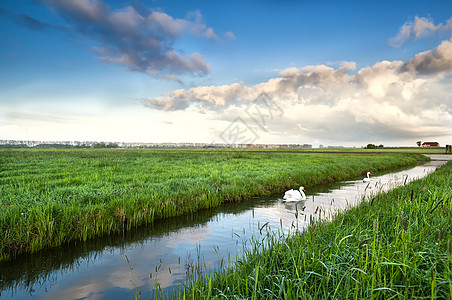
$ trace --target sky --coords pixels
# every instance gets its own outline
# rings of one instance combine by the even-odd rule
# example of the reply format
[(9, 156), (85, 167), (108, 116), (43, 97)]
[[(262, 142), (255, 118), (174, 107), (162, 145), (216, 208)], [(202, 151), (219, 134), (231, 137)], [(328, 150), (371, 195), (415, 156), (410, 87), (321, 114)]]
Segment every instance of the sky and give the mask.
[(50, 0), (2, 0), (0, 7), (0, 139), (62, 141), (146, 142), (153, 143), (168, 142), (286, 144), (362, 147), (370, 143), (388, 146), (416, 146), (416, 141), (437, 141), (442, 146), (452, 143), (452, 1), (298, 1), (292, 0), (168, 1)]

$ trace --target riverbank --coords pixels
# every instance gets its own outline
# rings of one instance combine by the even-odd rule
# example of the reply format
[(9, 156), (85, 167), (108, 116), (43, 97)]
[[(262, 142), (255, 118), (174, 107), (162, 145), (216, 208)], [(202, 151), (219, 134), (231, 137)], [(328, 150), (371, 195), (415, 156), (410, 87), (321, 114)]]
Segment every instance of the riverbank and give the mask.
[(214, 276), (194, 280), (189, 287), (181, 290), (179, 298), (202, 299), (401, 299), (450, 299), (452, 295), (452, 261), (451, 250), (452, 228), (452, 161), (448, 164), (424, 178), (375, 197), (367, 199), (359, 205), (339, 214), (330, 222), (313, 223), (306, 231), (286, 237), (277, 234), (268, 236), (245, 250), (244, 256), (231, 268), (217, 272)]
[(160, 219), (219, 205), (226, 201), (235, 201), (282, 191), (301, 185), (308, 186), (324, 182), (337, 181), (364, 174), (367, 170), (377, 171), (415, 164), (424, 158), (420, 155), (392, 154), (382, 153), (374, 154), (310, 154), (283, 152), (233, 153), (225, 151), (197, 151), (173, 150), (169, 151), (135, 150), (110, 150), (0, 150), (1, 181), (0, 188), (1, 201), (0, 224), (0, 260), (8, 259), (17, 254), (60, 245), (71, 240), (84, 240), (122, 231)]

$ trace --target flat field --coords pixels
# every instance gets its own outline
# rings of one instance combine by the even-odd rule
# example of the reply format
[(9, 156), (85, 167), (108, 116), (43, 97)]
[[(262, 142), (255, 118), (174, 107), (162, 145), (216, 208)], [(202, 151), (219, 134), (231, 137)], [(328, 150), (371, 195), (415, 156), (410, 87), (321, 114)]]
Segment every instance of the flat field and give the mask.
[(274, 149), (258, 148), (240, 149), (232, 148), (222, 149), (218, 151), (243, 152), (281, 152), (304, 153), (365, 153), (369, 154), (376, 153), (407, 153), (430, 154), (445, 154), (446, 148), (444, 147), (388, 147), (378, 148), (378, 147), (373, 149), (359, 148), (325, 148), (289, 149)]
[(0, 260), (8, 259), (16, 254), (59, 245), (74, 239), (83, 240), (124, 230), (149, 223), (156, 219), (183, 214), (219, 205), (225, 201), (238, 201), (242, 199), (282, 192), (289, 188), (307, 187), (324, 182), (336, 181), (363, 175), (368, 171), (377, 171), (415, 164), (426, 157), (418, 154), (394, 153), (293, 153), (289, 151), (259, 151), (253, 152), (239, 151), (201, 150), (133, 150), (127, 149), (83, 150), (0, 150)]

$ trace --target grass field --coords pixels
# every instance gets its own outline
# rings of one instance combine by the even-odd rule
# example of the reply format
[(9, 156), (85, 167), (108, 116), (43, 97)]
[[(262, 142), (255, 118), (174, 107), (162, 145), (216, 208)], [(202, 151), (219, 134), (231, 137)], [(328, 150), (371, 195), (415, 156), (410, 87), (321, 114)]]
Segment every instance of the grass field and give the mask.
[(178, 299), (452, 299), (452, 260), (451, 251), (452, 229), (452, 161), (439, 170), (420, 180), (365, 201), (358, 206), (339, 214), (330, 222), (323, 222), (312, 224), (307, 231), (294, 234), (288, 237), (278, 234), (269, 234), (244, 250), (244, 254), (232, 268), (220, 270), (212, 276), (195, 278), (189, 287), (181, 289)]
[(219, 205), (225, 201), (239, 201), (246, 198), (280, 192), (303, 185), (308, 187), (322, 182), (335, 181), (365, 174), (367, 170), (376, 171), (414, 164), (423, 157), (417, 154), (377, 153), (342, 153), (332, 154), (312, 153), (306, 154), (287, 151), (259, 151), (255, 152), (208, 150), (123, 150), (116, 149), (93, 150), (0, 150), (0, 260), (8, 259), (16, 254), (58, 245), (71, 240), (83, 240), (124, 230), (151, 222), (155, 219), (168, 217)]
[(280, 151), (289, 152), (317, 153), (363, 153), (369, 153), (367, 154), (376, 153), (406, 153), (429, 154), (445, 154), (445, 147), (385, 147), (383, 148), (376, 148), (372, 149), (360, 148), (320, 148), (298, 149), (260, 149), (258, 148), (254, 149), (250, 148), (238, 149), (222, 149), (217, 151), (230, 151), (253, 152), (259, 151), (270, 152), (276, 152)]

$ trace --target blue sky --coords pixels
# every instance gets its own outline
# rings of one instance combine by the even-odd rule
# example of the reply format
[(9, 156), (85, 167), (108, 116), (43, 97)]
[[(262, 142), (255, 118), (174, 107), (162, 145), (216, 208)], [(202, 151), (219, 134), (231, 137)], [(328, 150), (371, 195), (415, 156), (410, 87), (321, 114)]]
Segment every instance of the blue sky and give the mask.
[(417, 140), (439, 141), (442, 145), (452, 143), (451, 55), (452, 1), (177, 1), (7, 0), (0, 3), (0, 24), (2, 40), (0, 50), (0, 139), (53, 140), (88, 140), (154, 142), (288, 143), (359, 146), (369, 143), (413, 146)]

